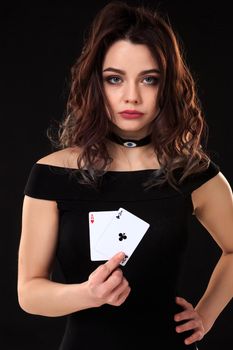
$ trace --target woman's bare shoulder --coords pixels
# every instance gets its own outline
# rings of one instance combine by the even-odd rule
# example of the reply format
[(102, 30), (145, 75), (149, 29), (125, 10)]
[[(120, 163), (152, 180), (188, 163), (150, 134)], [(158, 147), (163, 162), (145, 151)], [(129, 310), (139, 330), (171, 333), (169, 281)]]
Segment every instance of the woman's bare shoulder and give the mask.
[(194, 205), (194, 207), (202, 207), (205, 205), (207, 205), (215, 203), (220, 203), (221, 198), (223, 203), (227, 203), (229, 199), (232, 203), (232, 191), (230, 183), (228, 181), (224, 175), (220, 172), (197, 189), (192, 193), (192, 198)]
[(64, 149), (63, 149), (49, 154), (39, 159), (36, 163), (40, 164), (44, 164), (48, 165), (55, 166), (70, 168), (77, 168), (77, 159), (80, 153), (80, 148), (76, 147), (69, 147)]

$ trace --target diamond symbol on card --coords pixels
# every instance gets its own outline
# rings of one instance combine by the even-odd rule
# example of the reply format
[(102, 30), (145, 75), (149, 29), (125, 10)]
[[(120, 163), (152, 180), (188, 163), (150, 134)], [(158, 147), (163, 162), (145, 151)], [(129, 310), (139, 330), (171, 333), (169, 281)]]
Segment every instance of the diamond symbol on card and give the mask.
[(118, 235), (119, 237), (120, 242), (121, 241), (127, 238), (126, 233), (119, 233)]

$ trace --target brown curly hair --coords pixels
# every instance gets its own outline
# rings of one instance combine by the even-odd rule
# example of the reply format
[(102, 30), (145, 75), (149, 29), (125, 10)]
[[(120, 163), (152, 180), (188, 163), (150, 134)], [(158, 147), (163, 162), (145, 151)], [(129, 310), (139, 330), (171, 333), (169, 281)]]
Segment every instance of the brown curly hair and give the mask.
[[(111, 45), (118, 40), (127, 40), (133, 43), (147, 45), (151, 53), (158, 63), (161, 76), (158, 97), (160, 112), (153, 122), (152, 135), (152, 144), (160, 165), (160, 176), (154, 176), (146, 183), (149, 187), (167, 182), (175, 188), (186, 178), (190, 175), (204, 170), (208, 167), (210, 160), (205, 149), (207, 142), (207, 126), (197, 94), (194, 80), (184, 60), (181, 45), (173, 30), (169, 21), (156, 11), (142, 6), (132, 6), (118, 1), (114, 1), (109, 3), (101, 10), (94, 19), (84, 43), (82, 53), (71, 69), (71, 81), (65, 117), (60, 124), (58, 134), (58, 148), (64, 148), (78, 146), (81, 150), (77, 162), (79, 172), (82, 176), (80, 182), (95, 186), (106, 171), (107, 167), (112, 161), (106, 146), (107, 136), (111, 127), (111, 122), (107, 114), (108, 103), (103, 92), (102, 65), (105, 54)], [(181, 176), (175, 176), (177, 169)]]

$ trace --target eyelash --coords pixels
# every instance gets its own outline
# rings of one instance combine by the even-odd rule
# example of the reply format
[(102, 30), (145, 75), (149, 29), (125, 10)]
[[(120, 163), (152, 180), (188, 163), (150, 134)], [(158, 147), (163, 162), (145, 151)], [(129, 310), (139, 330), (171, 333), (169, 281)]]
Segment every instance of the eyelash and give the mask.
[[(110, 80), (115, 79), (120, 79), (120, 80), (122, 79), (118, 76), (107, 76), (109, 77), (105, 77), (104, 80), (108, 83), (112, 85), (118, 85), (120, 84), (115, 82), (115, 83)], [(159, 80), (157, 77), (153, 76), (147, 76), (143, 78), (143, 80), (146, 79), (153, 79), (153, 82), (148, 84), (145, 84), (149, 86), (154, 86), (158, 84)]]

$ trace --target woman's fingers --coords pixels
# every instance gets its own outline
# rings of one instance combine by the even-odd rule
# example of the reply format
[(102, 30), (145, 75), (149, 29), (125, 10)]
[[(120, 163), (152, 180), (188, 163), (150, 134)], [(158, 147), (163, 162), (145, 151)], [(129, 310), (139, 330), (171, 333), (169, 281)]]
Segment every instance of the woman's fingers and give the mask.
[(185, 309), (193, 309), (193, 307), (191, 303), (190, 303), (185, 299), (181, 297), (176, 297), (176, 303), (183, 307)]
[(176, 327), (176, 331), (179, 333), (195, 329), (199, 327), (199, 322), (197, 320), (191, 319), (193, 320), (188, 321), (183, 324)]
[(130, 288), (127, 280), (123, 277), (122, 280), (121, 284), (118, 285), (110, 294), (108, 298), (108, 304), (114, 305), (117, 306), (121, 305), (125, 300), (129, 294), (131, 289)]
[(194, 329), (194, 332), (188, 337), (184, 340), (184, 343), (187, 345), (189, 345), (202, 339), (204, 335), (203, 334), (200, 330), (195, 331)]
[(92, 297), (96, 306), (99, 306), (105, 303), (117, 306), (122, 304), (130, 293), (130, 288), (128, 282), (123, 275), (122, 270), (118, 267), (120, 263), (124, 257), (124, 253), (119, 253), (114, 255), (111, 259), (104, 264), (101, 265), (90, 275), (87, 283), (89, 295)]
[(193, 309), (191, 310), (186, 310), (179, 313), (175, 315), (174, 320), (175, 318), (175, 321), (179, 322), (185, 320), (192, 319), (194, 315), (192, 314), (194, 313)]
[(176, 298), (176, 303), (183, 307), (184, 310), (174, 316), (174, 320), (177, 322), (183, 321), (181, 322), (183, 323), (176, 326), (176, 330), (179, 334), (180, 333), (187, 331), (193, 331), (191, 335), (187, 337), (184, 341), (186, 345), (194, 343), (194, 342), (202, 339), (204, 335), (204, 329), (202, 320), (200, 316), (196, 310), (194, 309), (193, 305), (183, 298), (179, 297)]
[(90, 278), (96, 283), (100, 283), (105, 281), (109, 276), (119, 265), (124, 258), (124, 253), (121, 252), (116, 254), (113, 257), (104, 264), (100, 265), (95, 271), (93, 271), (89, 277)]

